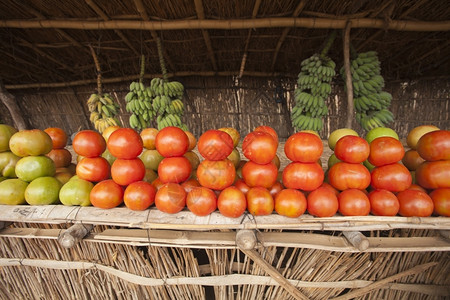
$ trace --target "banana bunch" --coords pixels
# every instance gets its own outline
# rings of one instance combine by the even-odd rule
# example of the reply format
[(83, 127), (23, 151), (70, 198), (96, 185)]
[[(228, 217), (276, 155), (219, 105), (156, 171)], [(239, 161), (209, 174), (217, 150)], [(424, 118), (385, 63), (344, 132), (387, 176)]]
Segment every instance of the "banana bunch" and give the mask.
[(323, 126), (323, 122), (322, 118), (328, 114), (328, 109), (325, 102), (331, 92), (331, 82), (336, 73), (335, 70), (336, 65), (332, 60), (324, 55), (315, 54), (310, 57), (302, 61), (301, 66), (302, 67), (297, 80), (298, 86), (294, 92), (295, 105), (292, 110), (291, 117), (293, 127), (297, 130), (304, 130), (308, 129), (317, 131), (321, 130)]
[[(383, 78), (380, 74), (380, 63), (376, 51), (371, 51), (363, 53), (359, 53), (356, 58), (351, 61), (351, 70), (354, 96), (354, 102), (357, 120), (366, 131), (378, 127), (384, 127), (388, 123), (393, 122), (393, 114), (388, 109), (392, 100), (392, 95), (382, 90), (385, 84)], [(341, 74), (345, 81), (345, 72), (343, 67)]]
[(156, 120), (158, 129), (161, 129), (170, 126), (175, 126), (184, 130), (188, 130), (187, 126), (182, 122), (181, 118), (184, 112), (184, 105), (181, 99), (182, 99), (184, 92), (184, 86), (179, 82), (175, 81), (169, 82), (161, 78), (152, 78), (149, 88), (153, 96), (152, 101), (152, 108), (157, 116)]
[(87, 101), (88, 109), (90, 113), (90, 120), (94, 125), (96, 129), (101, 133), (109, 126), (116, 126), (120, 123), (117, 118), (117, 116), (120, 110), (120, 107), (117, 101), (114, 100), (110, 94), (106, 93), (101, 96), (97, 94), (92, 94)]
[(131, 113), (129, 121), (131, 127), (138, 130), (141, 130), (145, 128), (151, 127), (151, 120), (153, 120), (156, 115), (156, 112), (153, 108), (153, 100), (154, 94), (151, 88), (147, 87), (141, 82), (132, 82), (130, 85), (130, 90), (125, 97), (126, 105), (126, 110)]

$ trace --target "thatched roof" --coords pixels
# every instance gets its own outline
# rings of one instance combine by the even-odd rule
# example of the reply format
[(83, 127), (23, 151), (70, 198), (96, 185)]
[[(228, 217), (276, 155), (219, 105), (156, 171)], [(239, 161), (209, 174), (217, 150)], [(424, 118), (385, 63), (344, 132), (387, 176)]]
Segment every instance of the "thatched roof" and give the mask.
[(301, 0), (248, 0), (236, 1), (168, 0), (111, 0), (107, 1), (89, 0), (34, 0), (26, 1), (4, 0), (0, 2), (0, 76), (7, 88), (19, 88), (31, 84), (65, 83), (80, 84), (95, 81), (96, 72), (89, 46), (93, 46), (101, 62), (102, 75), (105, 80), (118, 81), (137, 77), (139, 73), (139, 62), (142, 53), (146, 58), (146, 74), (150, 77), (161, 73), (155, 39), (161, 37), (168, 71), (176, 76), (201, 75), (239, 75), (241, 70), (243, 76), (296, 76), (300, 69), (300, 61), (319, 51), (332, 31), (337, 30), (339, 35), (328, 54), (341, 67), (343, 59), (342, 33), (349, 19), (351, 23), (351, 44), (358, 51), (374, 50), (378, 52), (382, 65), (383, 77), (390, 79), (405, 79), (441, 76), (448, 76), (450, 68), (450, 6), (448, 1), (438, 0), (309, 1)]

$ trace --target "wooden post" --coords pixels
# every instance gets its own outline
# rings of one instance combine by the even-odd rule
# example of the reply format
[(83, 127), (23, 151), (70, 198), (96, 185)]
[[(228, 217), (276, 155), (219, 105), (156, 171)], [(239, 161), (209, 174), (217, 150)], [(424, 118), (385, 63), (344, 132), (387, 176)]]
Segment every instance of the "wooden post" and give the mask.
[(368, 249), (369, 245), (369, 241), (361, 232), (357, 231), (344, 231), (343, 234), (350, 243), (356, 248), (361, 251), (364, 251)]
[(353, 94), (352, 79), (350, 65), (350, 31), (352, 22), (348, 21), (345, 28), (344, 35), (344, 45), (343, 49), (344, 55), (344, 64), (346, 80), (347, 98), (347, 115), (346, 128), (352, 128), (352, 122), (354, 118), (354, 105)]
[(253, 230), (238, 230), (236, 234), (236, 245), (241, 249), (246, 250), (250, 250), (255, 248), (257, 243), (257, 241), (255, 233)]
[(77, 244), (80, 241), (90, 232), (93, 227), (93, 225), (89, 224), (84, 224), (79, 223), (72, 225), (69, 229), (65, 230), (58, 238), (58, 241), (60, 245), (66, 248), (71, 248)]
[(0, 80), (0, 98), (9, 111), (13, 120), (14, 124), (10, 124), (14, 127), (19, 130), (25, 130), (27, 127), (25, 122), (21, 114), (20, 108), (18, 106), (16, 102), (15, 96), (14, 96), (8, 92), (5, 88), (2, 80)]

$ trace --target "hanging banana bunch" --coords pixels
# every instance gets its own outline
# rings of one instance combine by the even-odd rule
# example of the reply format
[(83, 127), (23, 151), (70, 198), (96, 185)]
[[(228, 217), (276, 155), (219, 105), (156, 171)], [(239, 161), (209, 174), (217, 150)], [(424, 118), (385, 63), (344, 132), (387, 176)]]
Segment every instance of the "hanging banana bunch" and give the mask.
[(311, 130), (320, 131), (323, 126), (323, 117), (328, 114), (328, 109), (325, 102), (331, 92), (331, 82), (336, 73), (335, 70), (335, 63), (326, 55), (335, 37), (335, 33), (330, 36), (326, 45), (320, 54), (315, 54), (301, 62), (301, 70), (298, 76), (297, 87), (294, 92), (295, 105), (292, 110), (291, 115), (292, 126), (297, 130)]
[[(380, 73), (380, 63), (376, 51), (371, 51), (363, 53), (359, 53), (356, 58), (351, 61), (351, 71), (354, 96), (354, 102), (357, 120), (363, 128), (368, 131), (377, 127), (384, 127), (394, 119), (392, 112), (387, 108), (391, 105), (392, 98), (391, 94), (382, 90), (384, 87), (384, 80)], [(342, 67), (341, 74), (345, 81), (345, 73)]]

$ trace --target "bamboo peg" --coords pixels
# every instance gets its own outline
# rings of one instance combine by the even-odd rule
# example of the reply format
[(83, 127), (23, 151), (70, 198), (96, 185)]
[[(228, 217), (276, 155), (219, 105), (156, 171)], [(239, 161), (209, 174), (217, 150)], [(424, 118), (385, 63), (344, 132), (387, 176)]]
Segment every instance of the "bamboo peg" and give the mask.
[(249, 250), (254, 249), (257, 243), (257, 239), (254, 231), (252, 230), (239, 230), (236, 234), (236, 244), (240, 249)]
[(356, 248), (361, 251), (364, 251), (368, 249), (369, 245), (369, 241), (361, 232), (357, 231), (344, 231), (343, 233), (347, 240)]
[(80, 241), (92, 230), (93, 226), (94, 225), (88, 224), (84, 224), (79, 223), (72, 225), (69, 229), (65, 230), (59, 237), (58, 240), (59, 244), (65, 248), (71, 248), (77, 244)]

